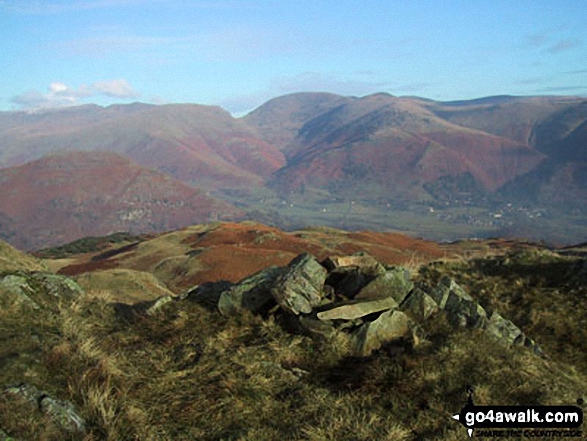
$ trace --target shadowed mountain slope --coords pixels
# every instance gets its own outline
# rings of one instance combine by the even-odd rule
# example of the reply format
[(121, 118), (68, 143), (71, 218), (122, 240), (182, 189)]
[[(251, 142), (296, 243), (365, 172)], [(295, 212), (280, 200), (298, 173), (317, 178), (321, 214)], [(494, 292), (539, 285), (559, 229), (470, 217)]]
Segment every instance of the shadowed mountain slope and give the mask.
[(62, 243), (86, 236), (104, 235), (118, 231), (145, 232), (162, 231), (181, 227), (213, 217), (234, 218), (242, 213), (229, 204), (208, 197), (199, 191), (156, 171), (143, 168), (123, 157), (113, 153), (85, 152), (67, 152), (46, 157), (23, 165), (0, 170), (0, 209), (3, 218), (9, 219), (14, 227), (10, 242), (19, 248), (30, 249)]

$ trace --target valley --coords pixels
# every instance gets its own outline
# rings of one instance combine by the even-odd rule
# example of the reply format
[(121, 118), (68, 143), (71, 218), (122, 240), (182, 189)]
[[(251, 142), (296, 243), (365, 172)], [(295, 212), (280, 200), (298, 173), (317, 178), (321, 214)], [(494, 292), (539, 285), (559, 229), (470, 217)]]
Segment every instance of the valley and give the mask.
[[(0, 237), (27, 251), (88, 236), (110, 234), (120, 231), (159, 232), (204, 220), (256, 220), (286, 229), (323, 225), (352, 230), (396, 231), (444, 242), (473, 237), (523, 238), (558, 245), (584, 242), (587, 238), (587, 224), (584, 211), (587, 198), (587, 174), (586, 149), (587, 101), (579, 97), (491, 97), (459, 102), (440, 102), (414, 97), (398, 97), (383, 93), (358, 98), (324, 93), (298, 93), (272, 99), (242, 118), (235, 118), (218, 107), (187, 104), (155, 106), (138, 103), (105, 107), (85, 106), (35, 113), (4, 112), (0, 114), (0, 179)], [(116, 203), (102, 201), (105, 190), (92, 183), (131, 179), (120, 174), (125, 166), (114, 165), (113, 155), (130, 160), (133, 166), (158, 175), (182, 190), (160, 190), (156, 198), (149, 186), (162, 186), (154, 183), (124, 190), (123, 186), (105, 199)], [(54, 218), (68, 233), (44, 231), (35, 224), (43, 211), (48, 230)], [(66, 151), (79, 153), (60, 155), (60, 175), (51, 168), (52, 155)], [(187, 187), (210, 201), (192, 205)], [(82, 157), (103, 165), (85, 169), (76, 163)], [(30, 170), (30, 176), (17, 180), (16, 176)], [(119, 170), (116, 178), (107, 174)]]

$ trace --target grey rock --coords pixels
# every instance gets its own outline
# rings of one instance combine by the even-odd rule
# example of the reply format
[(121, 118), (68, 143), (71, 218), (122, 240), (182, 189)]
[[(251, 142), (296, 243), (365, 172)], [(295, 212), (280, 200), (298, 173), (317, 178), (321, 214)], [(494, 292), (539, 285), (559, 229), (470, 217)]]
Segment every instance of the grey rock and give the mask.
[(433, 299), (446, 314), (447, 320), (454, 326), (458, 326), (470, 328), (485, 328), (487, 325), (487, 315), (484, 309), (476, 302), (472, 298), (466, 291), (450, 278), (444, 277), (437, 286), (430, 294)]
[(417, 321), (423, 321), (427, 319), (438, 311), (438, 304), (425, 292), (419, 288), (414, 288), (404, 300), (400, 307), (400, 309), (408, 314)]
[(33, 309), (40, 309), (39, 304), (34, 301), (30, 296), (34, 294), (34, 290), (30, 286), (26, 277), (18, 275), (6, 275), (0, 279), (0, 294), (2, 291), (6, 294), (2, 296), (2, 300), (27, 306)]
[(191, 288), (185, 293), (180, 296), (180, 300), (186, 300), (197, 303), (211, 310), (216, 310), (221, 294), (232, 287), (233, 283), (223, 280), (219, 281), (213, 282), (208, 282)]
[(298, 316), (296, 326), (298, 331), (310, 337), (325, 340), (332, 338), (338, 331), (333, 325), (327, 322), (322, 321), (312, 317), (306, 316)]
[(218, 309), (222, 315), (227, 316), (234, 314), (244, 309), (254, 312), (259, 312), (275, 304), (275, 301), (271, 293), (271, 289), (277, 279), (282, 273), (284, 269), (277, 267), (269, 267), (254, 274), (242, 280), (228, 289), (222, 292), (218, 301)]
[(351, 333), (351, 346), (353, 355), (358, 356), (367, 356), (387, 343), (404, 338), (411, 337), (412, 329), (415, 327), (413, 321), (403, 312), (396, 310), (391, 310), (381, 314), (375, 321), (365, 323), (356, 330)]
[(322, 311), (317, 313), (318, 320), (352, 320), (366, 316), (370, 314), (399, 307), (397, 303), (391, 296), (386, 298), (358, 300), (352, 300), (338, 303), (328, 309)]
[(520, 344), (524, 342), (524, 334), (516, 325), (509, 320), (505, 319), (496, 311), (494, 311), (489, 319), (486, 331), (491, 335), (498, 339), (499, 341), (509, 345)]
[(75, 281), (63, 276), (47, 273), (24, 273), (6, 275), (0, 279), (0, 290), (5, 293), (2, 297), (3, 301), (10, 300), (8, 301), (35, 309), (40, 309), (45, 306), (51, 309), (55, 307), (55, 299), (63, 300), (70, 303), (86, 293)]
[(45, 394), (34, 386), (24, 383), (17, 386), (9, 387), (2, 392), (6, 395), (12, 395), (19, 396), (32, 403), (38, 406), (39, 399)]
[(326, 268), (330, 271), (333, 271), (340, 268), (358, 268), (362, 274), (373, 277), (385, 272), (385, 267), (378, 262), (374, 257), (364, 252), (359, 252), (349, 256), (331, 256), (325, 259), (323, 263)]
[(149, 316), (153, 316), (162, 310), (163, 307), (167, 304), (173, 301), (175, 299), (171, 296), (163, 296), (158, 298), (151, 302), (150, 301), (151, 305), (147, 308), (146, 313)]
[(496, 311), (494, 311), (489, 319), (486, 331), (500, 342), (509, 346), (523, 346), (531, 350), (538, 355), (542, 355), (543, 351), (536, 342), (527, 336), (512, 322), (504, 318)]
[(18, 386), (8, 388), (4, 390), (4, 395), (10, 395), (19, 396), (29, 402), (38, 410), (45, 414), (56, 424), (66, 431), (71, 433), (84, 432), (86, 425), (85, 421), (76, 411), (72, 403), (68, 401), (56, 399), (48, 395), (34, 386), (25, 383)]
[(370, 299), (386, 297), (392, 297), (399, 305), (401, 303), (413, 287), (413, 283), (410, 279), (409, 271), (401, 267), (397, 267), (386, 271), (377, 277), (363, 288), (355, 298), (358, 299)]
[(312, 309), (322, 303), (324, 296), (323, 286), (327, 275), (326, 269), (310, 254), (305, 253), (296, 257), (283, 271), (277, 279), (271, 291), (271, 293), (281, 308), (296, 315), (302, 313), (310, 313)]
[(68, 432), (84, 432), (86, 424), (84, 419), (77, 413), (72, 403), (64, 400), (58, 400), (48, 396), (45, 396), (40, 400), (39, 405), (40, 410), (49, 416), (55, 423)]
[(84, 290), (74, 281), (66, 277), (59, 275), (47, 273), (33, 273), (31, 276), (33, 280), (37, 281), (43, 285), (48, 295), (62, 299), (72, 301), (85, 294)]

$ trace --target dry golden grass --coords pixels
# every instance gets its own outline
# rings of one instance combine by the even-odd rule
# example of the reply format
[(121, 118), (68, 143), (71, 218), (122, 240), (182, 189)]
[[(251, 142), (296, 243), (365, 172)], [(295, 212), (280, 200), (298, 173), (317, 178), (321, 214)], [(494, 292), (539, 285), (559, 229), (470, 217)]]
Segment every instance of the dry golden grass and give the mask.
[[(286, 331), (277, 319), (260, 317), (246, 312), (228, 319), (187, 301), (169, 302), (155, 317), (141, 317), (129, 322), (118, 317), (107, 299), (109, 290), (62, 305), (56, 313), (25, 313), (17, 308), (0, 309), (0, 358), (7, 368), (0, 370), (0, 384), (28, 381), (55, 396), (72, 402), (89, 427), (85, 436), (70, 437), (39, 414), (0, 396), (0, 427), (17, 439), (150, 440), (386, 440), (465, 439), (464, 429), (450, 417), (466, 403), (466, 385), (474, 385), (476, 404), (573, 404), (587, 389), (587, 369), (583, 344), (585, 311), (575, 305), (585, 294), (585, 286), (571, 278), (574, 261), (552, 255), (507, 255), (496, 260), (443, 262), (421, 270), (422, 281), (432, 284), (446, 273), (454, 277), (487, 306), (498, 306), (525, 324), (525, 331), (542, 345), (552, 358), (543, 359), (522, 348), (506, 348), (480, 331), (453, 330), (442, 314), (433, 317), (423, 326), (429, 343), (413, 348), (406, 346), (392, 355), (386, 349), (362, 359), (347, 357), (347, 340), (339, 337), (320, 342)], [(29, 356), (21, 362), (9, 356), (15, 352)], [(555, 289), (562, 294), (552, 303)]]
[(148, 272), (124, 269), (112, 269), (85, 273), (75, 277), (75, 279), (82, 288), (91, 296), (98, 296), (102, 297), (106, 296), (109, 301), (133, 304), (140, 302), (152, 300), (164, 296), (174, 296), (174, 294), (168, 289), (152, 274)]

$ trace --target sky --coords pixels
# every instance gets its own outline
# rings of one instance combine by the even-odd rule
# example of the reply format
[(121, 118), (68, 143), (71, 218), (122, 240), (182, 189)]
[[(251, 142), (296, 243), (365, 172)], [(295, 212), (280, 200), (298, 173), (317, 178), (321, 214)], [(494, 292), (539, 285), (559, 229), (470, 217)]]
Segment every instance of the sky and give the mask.
[(0, 111), (39, 109), (92, 103), (106, 105), (140, 101), (150, 103), (190, 103), (218, 105), (239, 116), (274, 97), (294, 92), (319, 91), (356, 96), (385, 92), (400, 96), (410, 95), (444, 101), (470, 99), (493, 95), (587, 95), (587, 1), (579, 0), (235, 0), (0, 0)]

